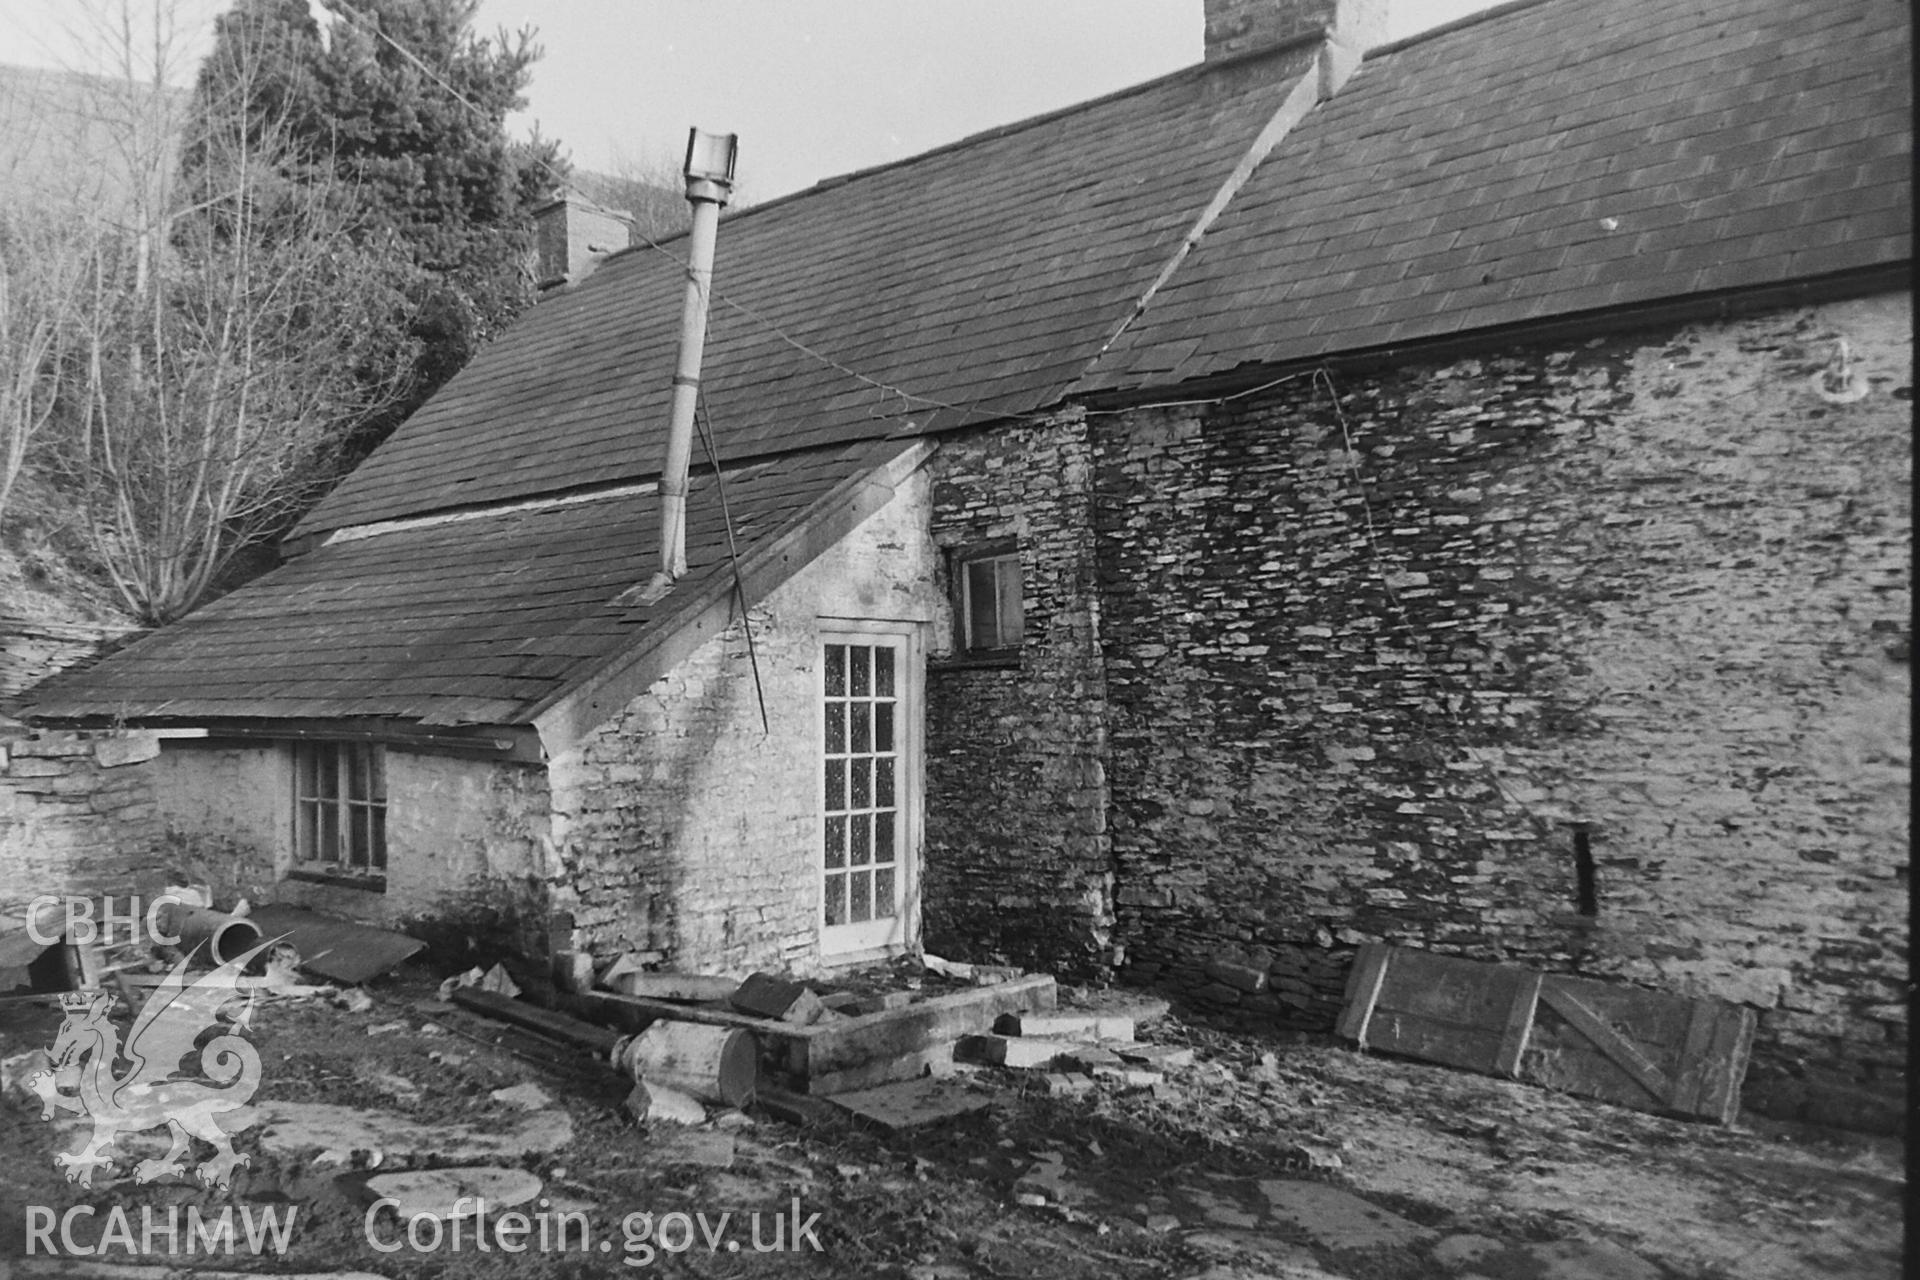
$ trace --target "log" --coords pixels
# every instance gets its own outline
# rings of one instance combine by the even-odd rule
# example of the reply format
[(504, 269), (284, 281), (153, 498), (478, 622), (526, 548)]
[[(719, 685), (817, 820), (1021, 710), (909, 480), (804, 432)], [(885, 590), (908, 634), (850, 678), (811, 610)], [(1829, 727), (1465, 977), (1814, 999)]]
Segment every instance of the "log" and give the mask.
[(451, 995), (454, 1003), (479, 1014), (513, 1024), (567, 1044), (572, 1044), (603, 1060), (607, 1060), (622, 1037), (615, 1031), (476, 987), (455, 988)]
[(620, 1063), (639, 1082), (651, 1085), (658, 1083), (705, 1101), (733, 1107), (744, 1107), (754, 1096), (758, 1071), (758, 1048), (751, 1034), (744, 1031), (698, 1023), (661, 1020), (629, 1041), (620, 1055)]

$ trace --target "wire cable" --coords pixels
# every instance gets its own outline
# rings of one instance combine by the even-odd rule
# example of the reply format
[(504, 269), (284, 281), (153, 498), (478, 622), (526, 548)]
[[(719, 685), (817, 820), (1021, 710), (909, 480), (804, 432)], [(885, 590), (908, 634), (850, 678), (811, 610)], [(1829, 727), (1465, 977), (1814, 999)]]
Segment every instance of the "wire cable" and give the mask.
[(726, 485), (706, 405), (704, 384), (697, 390), (696, 403), (703, 441), (714, 476), (726, 535), (733, 576), (735, 594), (739, 603), (742, 627), (745, 635), (764, 736), (770, 736), (770, 723), (766, 707), (762, 680), (757, 658), (757, 649), (750, 616), (750, 603), (746, 592), (726, 490)]
[[(707, 297), (736, 312), (802, 354), (846, 376), (909, 404), (957, 413), (968, 419), (982, 413), (979, 401), (963, 405), (920, 394), (855, 369), (799, 339), (776, 322), (706, 283)], [(1109, 416), (1133, 411), (1188, 407), (1210, 407), (1247, 397), (1309, 374), (1295, 373), (1237, 392), (1216, 397), (1151, 402), (1120, 409), (1084, 410), (1085, 417)], [(385, 42), (476, 116), (492, 125), (493, 117), (435, 71), (429, 64), (373, 23), (361, 23), (361, 28)], [(1059, 420), (1056, 415), (1025, 412), (988, 414), (975, 426), (990, 422), (1019, 422), (1049, 426)], [(646, 233), (636, 222), (629, 222), (629, 231), (640, 238), (642, 246), (686, 268), (681, 259)], [(572, 180), (538, 154), (528, 156), (557, 183), (569, 184)], [(340, 0), (318, 0), (358, 23), (361, 15)], [(883, 421), (895, 415), (875, 414)]]

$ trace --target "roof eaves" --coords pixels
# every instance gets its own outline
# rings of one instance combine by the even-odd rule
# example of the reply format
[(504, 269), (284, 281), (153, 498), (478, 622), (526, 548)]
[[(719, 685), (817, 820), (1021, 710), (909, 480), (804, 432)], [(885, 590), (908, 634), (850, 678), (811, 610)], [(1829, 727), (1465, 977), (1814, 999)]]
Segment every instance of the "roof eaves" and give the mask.
[(1911, 256), (1814, 275), (1775, 279), (1725, 288), (1627, 299), (1615, 304), (1448, 332), (1429, 332), (1348, 348), (1324, 345), (1277, 357), (1251, 356), (1230, 367), (1219, 367), (1174, 377), (1133, 380), (1075, 396), (1093, 413), (1154, 405), (1176, 389), (1185, 399), (1173, 403), (1205, 403), (1234, 398), (1317, 367), (1373, 368), (1416, 360), (1443, 360), (1523, 343), (1537, 345), (1707, 319), (1726, 319), (1767, 309), (1862, 297), (1912, 288), (1913, 265)]

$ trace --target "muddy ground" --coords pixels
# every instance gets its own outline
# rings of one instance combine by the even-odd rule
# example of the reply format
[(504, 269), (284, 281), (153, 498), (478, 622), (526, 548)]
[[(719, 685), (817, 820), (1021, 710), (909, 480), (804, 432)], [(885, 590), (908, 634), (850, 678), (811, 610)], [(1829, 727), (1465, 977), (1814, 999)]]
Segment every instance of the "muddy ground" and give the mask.
[[(1406, 1280), (1432, 1276), (1559, 1280), (1882, 1278), (1902, 1274), (1903, 1153), (1895, 1142), (1750, 1121), (1729, 1129), (1673, 1121), (1438, 1067), (1357, 1054), (1325, 1036), (1245, 1034), (1170, 1017), (1142, 1029), (1141, 1039), (1193, 1046), (1197, 1065), (1149, 1091), (1105, 1086), (1076, 1097), (1051, 1097), (1014, 1072), (968, 1075), (987, 1107), (937, 1126), (897, 1134), (845, 1120), (796, 1125), (759, 1113), (722, 1115), (701, 1130), (637, 1126), (621, 1107), (630, 1083), (585, 1056), (436, 1003), (430, 977), (416, 972), (374, 983), (372, 1008), (351, 1013), (320, 999), (267, 1003), (250, 1020), (264, 1069), (249, 1126), (234, 1142), (251, 1160), (222, 1192), (172, 1177), (136, 1186), (126, 1158), (87, 1189), (66, 1181), (53, 1156), (84, 1137), (73, 1121), (42, 1122), (39, 1100), (13, 1092), (0, 1110), (0, 1273), (42, 1274), (42, 1257), (23, 1265), (31, 1208), (72, 1224), (72, 1243), (88, 1248), (123, 1207), (135, 1237), (131, 1251), (109, 1238), (106, 1260), (280, 1272), (349, 1269), (391, 1276), (587, 1276), (1168, 1277)], [(369, 1176), (476, 1162), (535, 1174), (542, 1198), (527, 1214), (576, 1214), (564, 1249), (477, 1252), (469, 1227), (458, 1251), (410, 1247), (404, 1224), (381, 1215), (368, 1239)], [(294, 1211), (288, 1249), (193, 1259), (142, 1250), (142, 1207)], [(52, 1044), (61, 1011), (17, 1004), (0, 1008), (0, 1059)], [(358, 1137), (301, 1136), (273, 1118), (298, 1105), (369, 1120)], [(552, 1100), (537, 1112), (491, 1095), (529, 1081)], [(514, 1147), (525, 1135), (524, 1153), (477, 1162), (475, 1144)]]

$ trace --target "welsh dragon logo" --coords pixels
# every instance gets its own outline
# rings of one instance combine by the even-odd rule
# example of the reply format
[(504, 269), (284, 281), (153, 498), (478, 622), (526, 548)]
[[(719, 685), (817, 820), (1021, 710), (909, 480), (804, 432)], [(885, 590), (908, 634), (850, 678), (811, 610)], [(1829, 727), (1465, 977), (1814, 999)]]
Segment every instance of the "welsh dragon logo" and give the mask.
[[(228, 1187), (233, 1169), (251, 1158), (237, 1152), (214, 1118), (247, 1104), (258, 1087), (262, 1069), (256, 1048), (238, 1032), (248, 1028), (253, 1006), (252, 992), (227, 1029), (200, 1048), (199, 1063), (206, 1080), (179, 1073), (181, 1060), (204, 1032), (214, 1027), (221, 1007), (240, 998), (237, 980), (247, 964), (271, 945), (269, 941), (187, 983), (187, 957), (173, 967), (136, 1015), (123, 1046), (108, 1014), (114, 998), (106, 992), (73, 992), (61, 997), (67, 1013), (51, 1051), (55, 1070), (35, 1073), (26, 1083), (43, 1099), (42, 1120), (51, 1120), (57, 1111), (86, 1114), (94, 1120), (91, 1138), (78, 1151), (55, 1154), (55, 1167), (67, 1169), (67, 1180), (90, 1188), (96, 1167), (110, 1168), (118, 1136), (165, 1126), (171, 1133), (171, 1147), (163, 1158), (138, 1161), (133, 1174), (139, 1184), (186, 1173), (185, 1160), (194, 1137), (212, 1145), (216, 1154), (197, 1165), (197, 1177), (204, 1185)], [(78, 1091), (61, 1093), (56, 1073), (71, 1064), (79, 1065)], [(129, 1067), (116, 1075), (115, 1064), (123, 1059)]]

